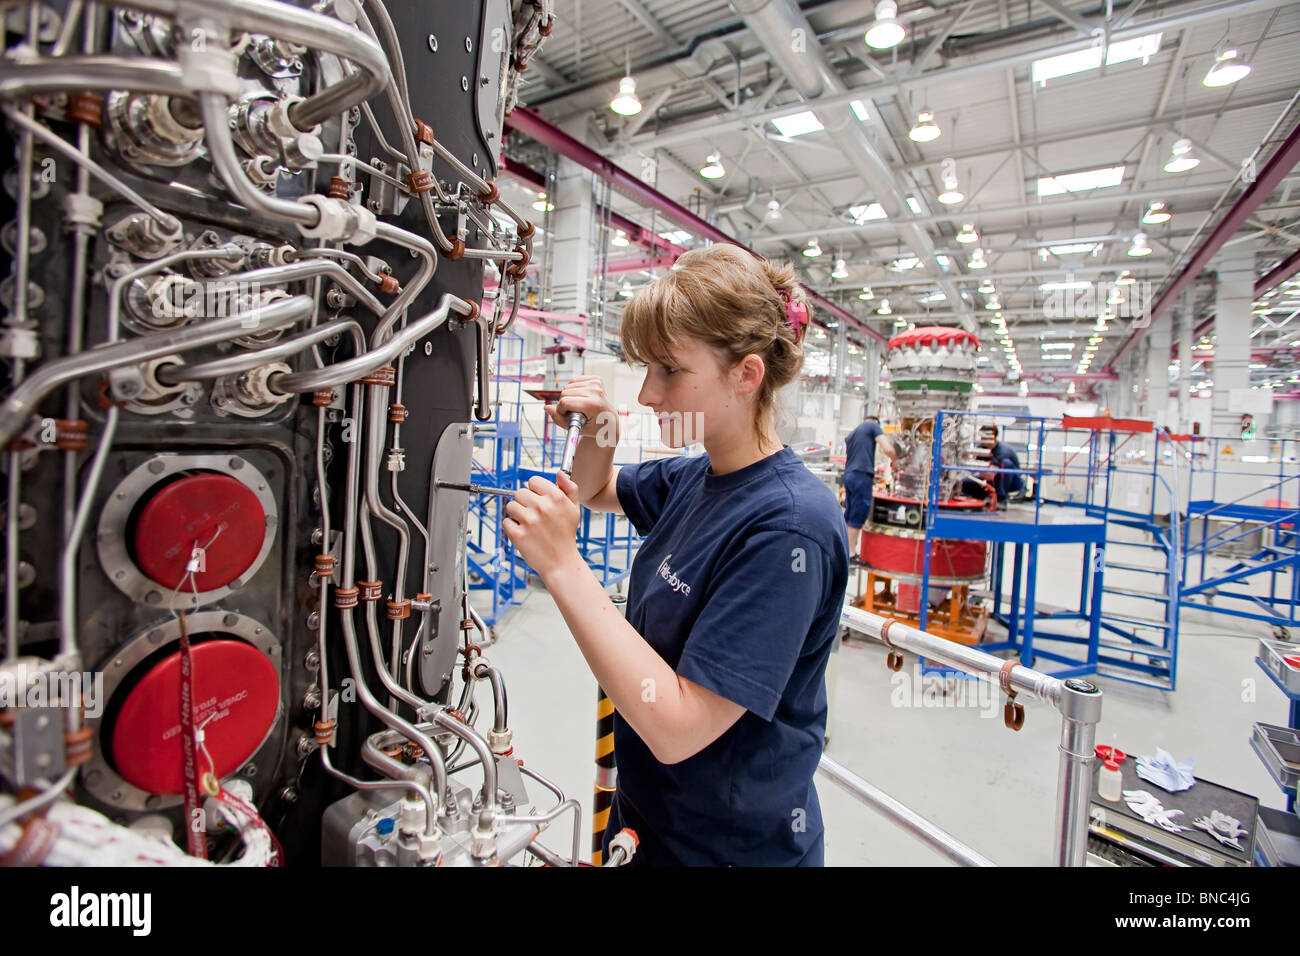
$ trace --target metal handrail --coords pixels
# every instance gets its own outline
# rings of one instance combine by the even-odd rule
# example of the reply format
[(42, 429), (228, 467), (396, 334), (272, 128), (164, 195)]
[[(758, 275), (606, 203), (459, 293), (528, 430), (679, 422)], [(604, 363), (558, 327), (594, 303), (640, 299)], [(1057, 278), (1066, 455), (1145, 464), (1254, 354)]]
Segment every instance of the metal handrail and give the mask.
[[(906, 650), (1000, 686), (1003, 679), (1018, 696), (1028, 696), (1050, 703), (1062, 716), (1056, 812), (1056, 863), (1061, 866), (1083, 866), (1085, 861), (1096, 727), (1101, 715), (1102, 691), (1093, 683), (1077, 678), (1061, 680), (1014, 662), (1003, 674), (1007, 661), (970, 647), (957, 644), (893, 620), (845, 604), (840, 623), (896, 650)], [(874, 806), (914, 833), (919, 832), (893, 807), (883, 802)], [(950, 837), (950, 850), (962, 846)]]

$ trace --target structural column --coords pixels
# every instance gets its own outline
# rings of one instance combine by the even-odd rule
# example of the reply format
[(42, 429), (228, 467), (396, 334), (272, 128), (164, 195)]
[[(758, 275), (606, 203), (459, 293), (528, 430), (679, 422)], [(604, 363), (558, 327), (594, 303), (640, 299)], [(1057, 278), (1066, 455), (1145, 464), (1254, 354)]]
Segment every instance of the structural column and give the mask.
[(1177, 313), (1178, 317), (1178, 338), (1179, 360), (1178, 387), (1178, 420), (1174, 429), (1175, 433), (1186, 434), (1192, 431), (1190, 399), (1191, 365), (1190, 359), (1193, 341), (1193, 331), (1195, 320), (1192, 296), (1190, 289), (1183, 294)]
[(1169, 416), (1169, 369), (1173, 319), (1171, 315), (1162, 316), (1154, 322), (1147, 335), (1148, 346), (1144, 377), (1146, 382), (1144, 407), (1140, 411), (1140, 417), (1150, 419), (1158, 425), (1167, 425)]
[[(551, 214), (551, 301), (548, 308), (556, 312), (589, 315), (591, 308), (591, 285), (594, 272), (594, 247), (595, 211), (592, 173), (568, 158), (559, 158), (554, 195), (550, 198), (556, 207)], [(580, 131), (568, 130), (572, 134), (581, 135)]]
[(1253, 293), (1255, 275), (1253, 242), (1228, 247), (1215, 261), (1218, 278), (1215, 305), (1215, 344), (1214, 348), (1211, 435), (1236, 436), (1240, 431), (1241, 414), (1249, 397), (1250, 358)]

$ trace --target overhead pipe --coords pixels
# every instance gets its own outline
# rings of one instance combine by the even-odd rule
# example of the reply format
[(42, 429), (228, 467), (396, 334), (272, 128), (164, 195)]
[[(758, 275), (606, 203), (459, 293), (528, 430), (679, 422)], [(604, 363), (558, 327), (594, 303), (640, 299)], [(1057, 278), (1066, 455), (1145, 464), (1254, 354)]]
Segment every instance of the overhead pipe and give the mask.
[[(1154, 322), (1195, 280), (1213, 257), (1236, 232), (1240, 230), (1254, 212), (1300, 161), (1300, 125), (1297, 125), (1259, 171), (1255, 181), (1245, 189), (1195, 251), (1171, 282), (1167, 283), (1151, 307), (1150, 322)], [(1110, 369), (1125, 357), (1142, 337), (1150, 323), (1145, 327), (1134, 330), (1107, 364)]]
[[(612, 161), (548, 122), (535, 112), (525, 107), (516, 107), (506, 118), (506, 124), (512, 129), (529, 137), (589, 170), (630, 198), (654, 209), (703, 238), (737, 245), (758, 258), (763, 258), (756, 252), (617, 165)], [(808, 298), (823, 310), (855, 326), (867, 335), (883, 344), (889, 340), (851, 313), (804, 285)]]
[[(1097, 43), (1090, 38), (1042, 46), (1028, 46), (1015, 52), (960, 66), (951, 66), (925, 72), (913, 77), (905, 77), (840, 91), (822, 97), (817, 107), (847, 106), (854, 100), (927, 87), (937, 81), (948, 83), (990, 71), (1023, 66), (1035, 60), (1090, 49)], [(1156, 17), (1110, 32), (1109, 43), (1136, 38), (1155, 32), (1169, 32), (1207, 21), (1245, 16), (1286, 6), (1294, 0), (1225, 0), (1180, 13)], [(634, 137), (621, 146), (630, 151), (643, 147), (668, 148), (687, 142), (712, 139), (720, 133), (758, 125), (806, 111), (810, 104), (800, 102), (733, 119), (712, 117), (682, 129), (650, 133)]]
[(821, 96), (845, 93), (846, 86), (831, 65), (818, 41), (812, 42), (796, 53), (791, 36), (815, 37), (815, 32), (801, 10), (790, 0), (735, 0), (732, 5), (743, 18), (757, 40), (765, 47), (774, 62), (805, 101), (803, 105), (817, 113), (827, 133), (861, 177), (893, 223), (901, 239), (918, 259), (925, 274), (934, 278), (952, 305), (962, 314), (961, 323), (972, 332), (978, 327), (952, 276), (944, 273), (937, 261), (937, 251), (929, 233), (915, 222), (906, 201), (906, 193), (889, 165), (847, 103), (836, 105), (822, 105)]

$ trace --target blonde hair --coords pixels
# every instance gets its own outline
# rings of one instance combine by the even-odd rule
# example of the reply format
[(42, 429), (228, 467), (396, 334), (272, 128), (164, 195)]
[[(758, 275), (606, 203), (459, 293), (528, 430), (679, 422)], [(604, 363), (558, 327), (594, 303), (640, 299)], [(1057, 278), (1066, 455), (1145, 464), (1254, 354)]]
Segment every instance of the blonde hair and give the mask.
[(731, 368), (751, 354), (763, 359), (765, 372), (756, 396), (754, 425), (761, 440), (764, 435), (764, 422), (775, 413), (777, 392), (797, 378), (803, 362), (803, 350), (786, 318), (785, 292), (792, 303), (809, 306), (791, 265), (758, 258), (737, 246), (721, 243), (682, 254), (668, 274), (636, 293), (624, 309), (621, 325), (622, 350), (634, 361), (673, 366), (673, 350), (687, 338), (697, 339), (716, 350), (725, 368)]

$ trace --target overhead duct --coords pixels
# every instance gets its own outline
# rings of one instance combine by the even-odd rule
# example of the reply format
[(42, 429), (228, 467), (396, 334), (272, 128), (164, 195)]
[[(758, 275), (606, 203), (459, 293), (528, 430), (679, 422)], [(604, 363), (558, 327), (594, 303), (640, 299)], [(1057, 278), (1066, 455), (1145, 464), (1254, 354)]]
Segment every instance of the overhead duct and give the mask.
[[(928, 233), (913, 220), (904, 192), (891, 169), (870, 139), (847, 103), (818, 108), (815, 101), (824, 94), (841, 95), (848, 89), (833, 69), (816, 39), (817, 35), (801, 11), (789, 0), (736, 0), (732, 6), (744, 19), (752, 34), (763, 46), (796, 91), (809, 102), (826, 131), (866, 184), (872, 195), (898, 229), (899, 237), (919, 260), (926, 275), (935, 278), (949, 301), (963, 311), (961, 323), (968, 331), (977, 332), (978, 326), (951, 277), (939, 268), (936, 249)], [(810, 43), (798, 45), (798, 53), (791, 37), (812, 38)]]

